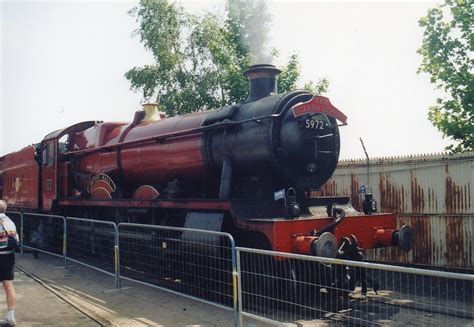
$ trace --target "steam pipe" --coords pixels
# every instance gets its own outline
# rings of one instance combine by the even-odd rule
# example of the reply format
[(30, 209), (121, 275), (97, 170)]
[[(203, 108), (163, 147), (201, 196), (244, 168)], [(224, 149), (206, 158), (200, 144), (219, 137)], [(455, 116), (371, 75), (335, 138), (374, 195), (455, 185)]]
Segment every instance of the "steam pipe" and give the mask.
[(359, 138), (364, 151), (366, 157), (367, 167), (367, 187), (371, 186), (370, 185), (370, 160), (365, 146), (361, 137)]

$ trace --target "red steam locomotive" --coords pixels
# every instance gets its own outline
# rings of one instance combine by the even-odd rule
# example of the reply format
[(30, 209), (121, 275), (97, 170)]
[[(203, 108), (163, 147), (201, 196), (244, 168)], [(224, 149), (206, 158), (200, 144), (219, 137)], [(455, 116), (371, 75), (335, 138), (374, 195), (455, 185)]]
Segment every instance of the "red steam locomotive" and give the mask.
[(346, 124), (346, 116), (331, 104), (327, 98), (299, 90), (281, 94), (277, 93), (276, 76), (280, 71), (271, 65), (256, 65), (244, 72), (250, 83), (249, 95), (246, 101), (216, 110), (204, 111), (182, 116), (167, 117), (153, 104), (144, 104), (144, 110), (136, 112), (132, 123), (87, 121), (50, 133), (40, 143), (0, 158), (0, 178), (3, 182), (3, 197), (11, 209), (34, 212), (55, 213), (85, 217), (222, 231), (232, 233), (238, 245), (287, 252), (360, 260), (360, 250), (393, 245), (409, 251), (413, 243), (413, 234), (408, 225), (397, 231), (395, 215), (371, 213), (369, 200), (365, 214), (354, 211), (347, 197), (316, 197), (317, 190), (329, 179), (337, 165), (340, 147), (339, 126)]

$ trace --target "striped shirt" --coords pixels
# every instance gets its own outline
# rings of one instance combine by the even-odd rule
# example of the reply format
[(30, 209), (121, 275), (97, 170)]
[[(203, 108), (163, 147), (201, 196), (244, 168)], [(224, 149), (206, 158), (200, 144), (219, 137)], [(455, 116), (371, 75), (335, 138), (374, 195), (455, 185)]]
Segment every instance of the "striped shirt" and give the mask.
[[(8, 235), (14, 236), (17, 240), (18, 241), (19, 239), (17, 234), (16, 227), (12, 220), (9, 219), (5, 214), (1, 213), (0, 214), (0, 254), (7, 254), (12, 253), (14, 252), (10, 249), (7, 250), (7, 245)], [(6, 228), (7, 234), (5, 231)]]

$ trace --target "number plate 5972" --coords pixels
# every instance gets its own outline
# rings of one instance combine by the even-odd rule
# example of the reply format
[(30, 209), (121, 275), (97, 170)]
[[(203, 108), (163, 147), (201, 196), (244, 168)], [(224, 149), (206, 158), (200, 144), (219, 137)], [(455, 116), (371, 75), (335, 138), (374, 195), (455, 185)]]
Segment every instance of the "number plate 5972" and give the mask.
[(320, 129), (320, 130), (324, 129), (325, 125), (325, 122), (320, 120), (309, 119), (305, 119), (304, 121), (303, 119), (301, 126), (307, 129)]

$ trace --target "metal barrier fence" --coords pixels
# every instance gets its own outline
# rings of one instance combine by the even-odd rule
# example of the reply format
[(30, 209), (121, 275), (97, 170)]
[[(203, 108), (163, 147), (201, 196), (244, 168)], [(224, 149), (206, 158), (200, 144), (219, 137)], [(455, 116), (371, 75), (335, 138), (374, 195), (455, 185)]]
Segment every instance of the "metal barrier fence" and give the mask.
[(112, 222), (62, 216), (7, 212), (17, 226), (18, 233), (22, 239), (21, 248), (50, 254), (64, 258), (64, 268), (71, 261), (105, 273), (115, 277), (116, 288), (121, 288), (121, 279), (137, 282), (189, 297), (216, 306), (234, 311), (234, 318), (237, 323), (237, 270), (234, 240), (230, 234), (210, 231), (160, 226), (122, 223), (118, 225)]
[(427, 325), (466, 325), (474, 321), (474, 275), (459, 274), (369, 263), (324, 258), (244, 248), (236, 248), (232, 236), (226, 233), (173, 227), (109, 222), (78, 218), (26, 213), (8, 212), (8, 216), (15, 222), (24, 249), (48, 253), (63, 258), (65, 268), (69, 260), (114, 276), (117, 288), (121, 288), (120, 279), (128, 280), (162, 289), (223, 308), (234, 310), (235, 325), (242, 325), (243, 316), (275, 324), (321, 319), (339, 324), (369, 325), (404, 324)]
[(22, 248), (46, 253), (65, 258), (64, 253), (65, 240), (64, 236), (65, 232), (65, 218), (61, 216), (29, 213), (23, 213), (22, 217), (23, 223), (23, 228), (21, 234), (22, 244)]
[(66, 223), (65, 234), (66, 239), (65, 246), (65, 255), (66, 259), (92, 268), (113, 276), (116, 278), (116, 283), (118, 283), (118, 266), (117, 261), (118, 251), (118, 234), (117, 225), (113, 222), (70, 217), (66, 217), (65, 222)]
[(237, 285), (236, 272), (235, 247), (234, 240), (230, 234), (210, 231), (160, 226), (120, 223), (118, 227), (120, 248), (120, 278), (128, 279), (177, 293), (227, 309), (233, 309), (236, 315), (237, 303), (236, 293)]
[(472, 323), (474, 316), (473, 292), (474, 288), (474, 275), (451, 273), (369, 263), (307, 256), (244, 248), (236, 248), (239, 277), (239, 302), (240, 322), (243, 316), (278, 324), (298, 321), (319, 319), (335, 321), (340, 324), (369, 325), (407, 324), (424, 325), (463, 325)]

